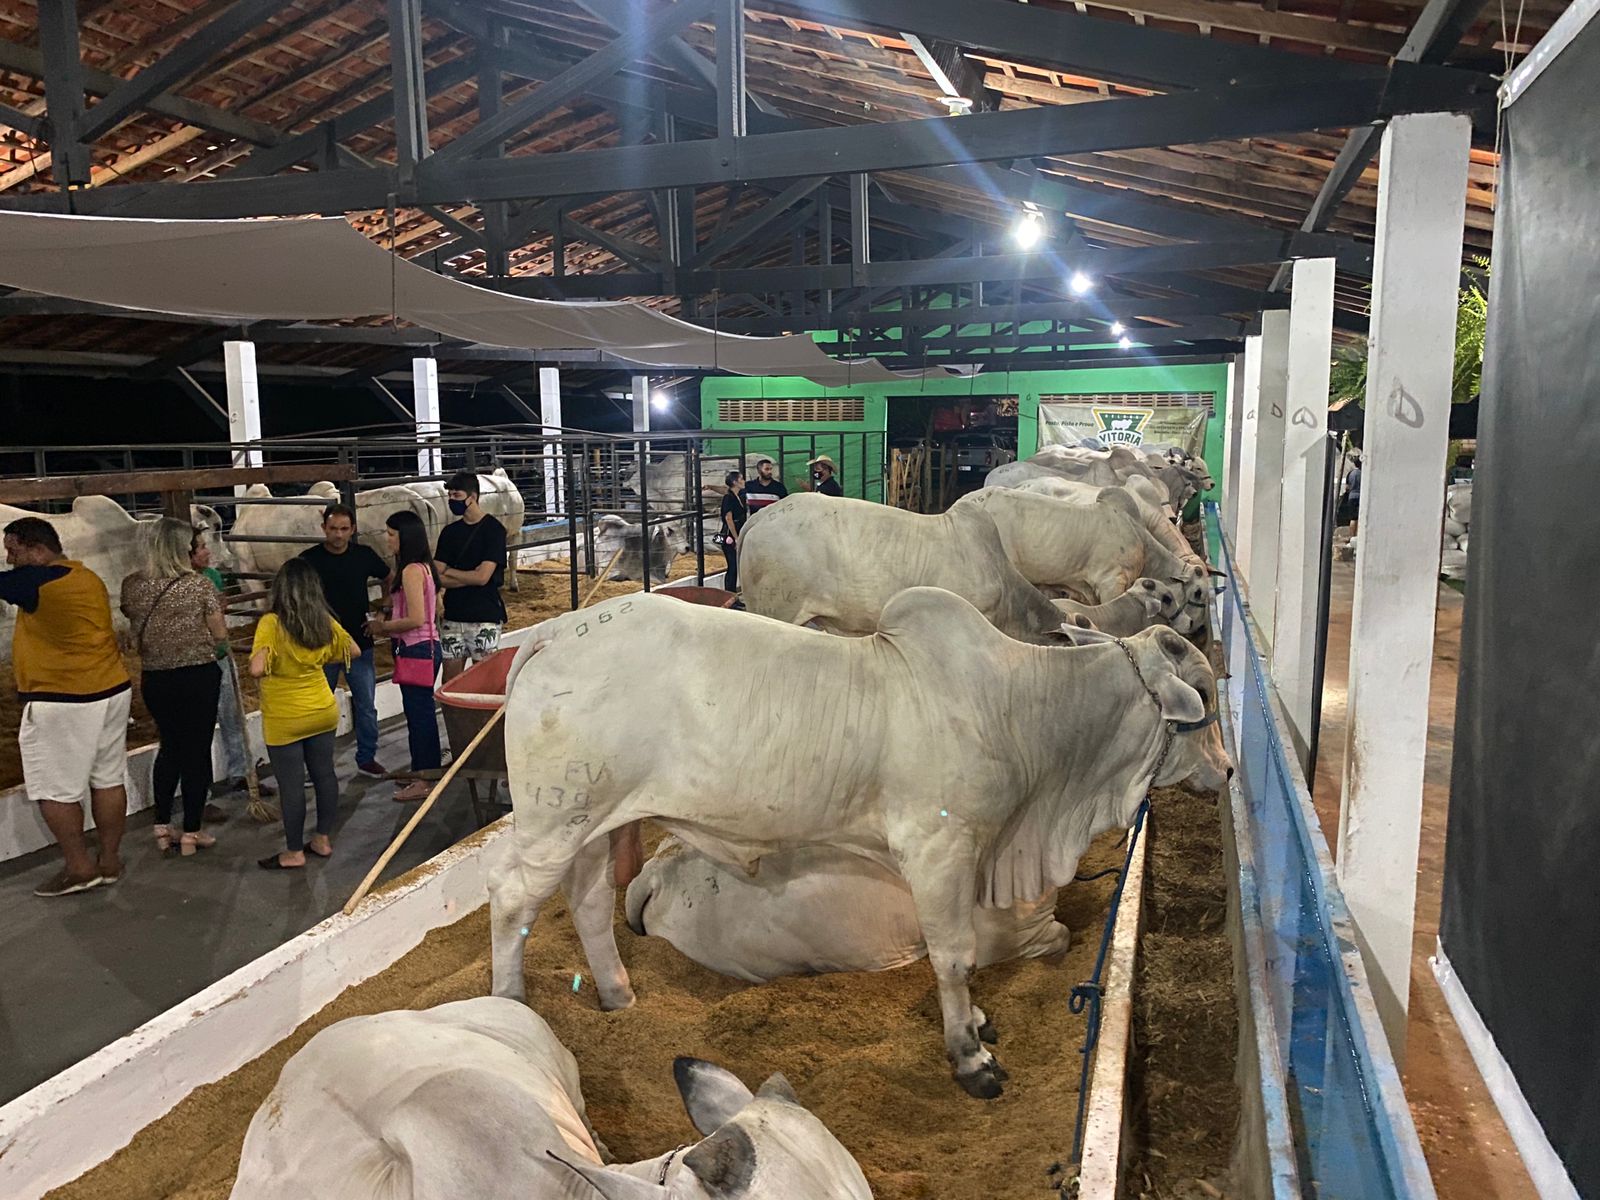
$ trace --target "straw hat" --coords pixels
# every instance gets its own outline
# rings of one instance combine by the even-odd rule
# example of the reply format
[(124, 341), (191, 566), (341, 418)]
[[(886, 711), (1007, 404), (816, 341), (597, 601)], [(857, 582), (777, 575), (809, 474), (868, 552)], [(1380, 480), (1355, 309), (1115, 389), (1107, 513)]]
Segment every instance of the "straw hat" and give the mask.
[(808, 461), (807, 466), (827, 465), (836, 474), (838, 469), (834, 461), (829, 456), (824, 454), (812, 459)]

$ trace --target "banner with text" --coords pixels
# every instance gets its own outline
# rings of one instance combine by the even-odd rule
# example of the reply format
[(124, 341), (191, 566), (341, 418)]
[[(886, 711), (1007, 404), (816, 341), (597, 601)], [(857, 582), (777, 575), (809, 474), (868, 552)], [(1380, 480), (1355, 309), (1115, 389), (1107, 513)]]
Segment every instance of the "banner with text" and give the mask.
[(1157, 407), (1093, 403), (1092, 399), (1048, 400), (1041, 398), (1038, 420), (1038, 443), (1040, 447), (1056, 444), (1077, 445), (1089, 438), (1096, 438), (1105, 446), (1177, 446), (1197, 456), (1203, 453), (1208, 409), (1203, 406), (1167, 406)]

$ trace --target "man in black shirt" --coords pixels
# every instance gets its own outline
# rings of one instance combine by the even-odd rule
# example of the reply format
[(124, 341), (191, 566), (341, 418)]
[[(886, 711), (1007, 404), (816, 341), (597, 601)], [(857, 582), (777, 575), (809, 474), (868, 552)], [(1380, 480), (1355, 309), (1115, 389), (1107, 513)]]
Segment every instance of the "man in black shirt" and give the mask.
[(812, 470), (812, 491), (826, 495), (840, 497), (844, 494), (842, 488), (835, 477), (836, 467), (831, 457), (823, 454), (807, 462)]
[(369, 581), (381, 580), (387, 594), (391, 571), (380, 555), (366, 544), (355, 540), (355, 514), (348, 506), (334, 503), (324, 510), (322, 522), (324, 542), (303, 552), (300, 557), (310, 563), (319, 575), (327, 602), (337, 621), (357, 644), (359, 652), (346, 669), (342, 663), (331, 663), (324, 668), (331, 690), (343, 670), (351, 697), (358, 769), (365, 774), (382, 777), (386, 770), (376, 761), (378, 722), (375, 704), (374, 644), (365, 629), (369, 607)]
[(788, 495), (787, 489), (781, 480), (774, 478), (773, 463), (770, 458), (763, 457), (757, 460), (757, 476), (745, 483), (744, 498), (750, 514), (753, 515)]
[(444, 589), (443, 620), (440, 630), (443, 659), (443, 679), (448, 681), (461, 673), (469, 662), (482, 661), (495, 653), (507, 614), (499, 591), (507, 566), (507, 535), (503, 526), (480, 508), (478, 475), (470, 472), (459, 472), (446, 482), (448, 506), (456, 518), (439, 533), (434, 564), (440, 587)]

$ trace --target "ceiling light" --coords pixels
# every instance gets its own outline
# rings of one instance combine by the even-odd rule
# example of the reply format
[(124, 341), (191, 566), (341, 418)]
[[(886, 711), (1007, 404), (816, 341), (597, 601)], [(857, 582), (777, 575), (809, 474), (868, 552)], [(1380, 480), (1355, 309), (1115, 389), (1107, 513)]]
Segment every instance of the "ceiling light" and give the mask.
[(973, 103), (970, 98), (963, 96), (942, 95), (939, 100), (947, 106), (947, 115), (952, 117), (964, 115), (972, 109)]
[(1126, 336), (1121, 336), (1118, 342), (1119, 347), (1125, 350), (1132, 348), (1133, 343), (1130, 338)]
[(670, 402), (670, 398), (664, 394), (658, 393), (651, 396), (650, 401), (652, 407), (657, 411), (665, 411), (669, 406)]
[(1083, 295), (1093, 288), (1093, 281), (1088, 275), (1081, 271), (1074, 271), (1068, 281), (1069, 288), (1076, 295)]
[(1110, 326), (1110, 331), (1113, 336), (1121, 336), (1125, 331), (1125, 326), (1119, 321), (1114, 321)]
[(1030, 210), (1023, 213), (1018, 219), (1013, 228), (1013, 237), (1018, 246), (1024, 250), (1032, 250), (1042, 239), (1045, 233), (1043, 220), (1038, 213)]

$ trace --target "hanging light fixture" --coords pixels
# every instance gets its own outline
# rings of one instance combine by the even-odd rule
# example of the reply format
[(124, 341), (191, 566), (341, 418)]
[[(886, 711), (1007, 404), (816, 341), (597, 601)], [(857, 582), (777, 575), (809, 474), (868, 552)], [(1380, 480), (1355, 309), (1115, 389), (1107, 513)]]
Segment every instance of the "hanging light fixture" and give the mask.
[(1081, 296), (1090, 291), (1093, 286), (1093, 281), (1087, 274), (1080, 270), (1074, 270), (1068, 280), (1068, 285), (1073, 294)]
[(1013, 239), (1024, 252), (1032, 249), (1043, 239), (1045, 231), (1043, 219), (1037, 211), (1027, 210), (1020, 215), (1012, 230)]
[(1120, 337), (1125, 331), (1125, 326), (1119, 321), (1114, 321), (1110, 326), (1110, 333), (1114, 336)]

